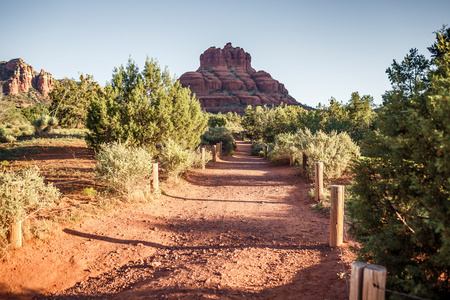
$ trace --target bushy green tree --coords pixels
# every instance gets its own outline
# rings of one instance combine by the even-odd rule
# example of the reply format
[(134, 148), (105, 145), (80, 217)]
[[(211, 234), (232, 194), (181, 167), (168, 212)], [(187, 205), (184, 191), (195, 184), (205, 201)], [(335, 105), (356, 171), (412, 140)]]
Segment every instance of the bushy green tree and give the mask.
[(247, 136), (254, 140), (263, 140), (269, 143), (273, 142), (277, 134), (289, 132), (293, 132), (302, 127), (302, 119), (300, 116), (307, 112), (299, 106), (280, 106), (276, 107), (258, 106), (256, 107), (248, 106), (245, 111), (245, 115), (242, 119), (242, 127), (246, 130)]
[(393, 88), (384, 95), (383, 106), (379, 115), (379, 128), (365, 141), (367, 156), (359, 161), (354, 168), (355, 184), (352, 190), (353, 198), (349, 203), (348, 207), (352, 222), (352, 232), (361, 244), (360, 259), (386, 266), (388, 270), (388, 288), (431, 299), (445, 299), (450, 297), (450, 119), (450, 41), (446, 32), (442, 31), (437, 34), (436, 50), (440, 53), (433, 62), (433, 68), (429, 68), (430, 62), (413, 48), (401, 63), (394, 62), (387, 72)]
[(133, 146), (143, 146), (153, 152), (170, 138), (176, 141), (185, 148), (193, 150), (200, 142), (200, 136), (204, 131), (208, 120), (201, 108), (199, 101), (191, 95), (190, 89), (181, 87), (180, 82), (171, 78), (167, 69), (162, 70), (156, 61), (147, 59), (143, 71), (139, 72), (138, 66), (130, 59), (126, 67), (122, 66), (114, 70), (111, 82), (106, 87), (103, 91), (98, 91), (92, 95), (86, 119), (86, 125), (90, 131), (87, 135), (87, 144), (96, 150), (100, 144), (115, 141), (126, 142)]
[(212, 127), (201, 136), (202, 143), (211, 145), (215, 145), (219, 142), (222, 142), (223, 148), (223, 152), (225, 155), (229, 155), (233, 154), (236, 147), (236, 143), (230, 130), (225, 127)]
[(56, 81), (55, 87), (52, 90), (49, 95), (51, 102), (50, 108), (51, 116), (58, 118), (60, 126), (69, 127), (80, 127), (84, 126), (89, 100), (94, 92), (101, 88), (94, 80), (92, 76), (89, 75), (85, 76), (81, 75), (79, 82), (66, 78), (62, 80)]
[(225, 127), (225, 126), (227, 123), (227, 118), (225, 117), (219, 112), (218, 114), (208, 113), (208, 125), (210, 128), (213, 127)]

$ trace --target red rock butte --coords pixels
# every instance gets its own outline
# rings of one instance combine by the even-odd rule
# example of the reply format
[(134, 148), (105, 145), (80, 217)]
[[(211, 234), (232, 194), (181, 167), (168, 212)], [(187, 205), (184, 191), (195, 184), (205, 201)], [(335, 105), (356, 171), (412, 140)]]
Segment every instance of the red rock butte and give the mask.
[(214, 47), (207, 49), (200, 57), (200, 66), (197, 71), (184, 73), (179, 79), (183, 87), (189, 87), (199, 100), (202, 106), (206, 111), (213, 112), (224, 112), (233, 111), (242, 114), (248, 105), (254, 106), (265, 105), (271, 106), (284, 104), (295, 105), (300, 105), (306, 108), (291, 97), (283, 84), (272, 78), (270, 74), (264, 71), (255, 71), (251, 65), (251, 55), (239, 47), (234, 47), (228, 42), (223, 49)]
[(27, 93), (30, 89), (34, 88), (45, 97), (46, 97), (53, 87), (53, 81), (52, 74), (46, 72), (42, 69), (40, 73), (34, 71), (33, 67), (24, 62), (20, 57), (16, 59), (13, 59), (8, 62), (0, 62), (0, 83), (3, 89), (3, 93), (9, 95), (19, 95), (19, 93)]

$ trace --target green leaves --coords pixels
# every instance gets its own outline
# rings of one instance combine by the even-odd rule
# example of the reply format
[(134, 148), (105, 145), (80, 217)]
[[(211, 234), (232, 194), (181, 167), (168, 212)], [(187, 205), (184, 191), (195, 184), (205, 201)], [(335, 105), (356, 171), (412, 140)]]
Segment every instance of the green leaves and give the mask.
[(171, 138), (187, 149), (194, 149), (200, 142), (200, 136), (206, 128), (207, 118), (201, 109), (199, 101), (192, 96), (189, 88), (183, 88), (179, 82), (170, 77), (167, 69), (163, 70), (159, 67), (156, 61), (147, 59), (143, 71), (139, 72), (137, 65), (130, 59), (125, 67), (114, 68), (112, 81), (105, 89), (92, 95), (87, 117), (87, 126), (90, 130), (87, 139), (88, 145), (97, 150), (100, 144), (115, 141), (127, 142), (129, 145), (146, 147), (150, 152), (155, 153), (158, 148)]
[(448, 298), (450, 294), (448, 289), (450, 270), (450, 187), (448, 179), (450, 175), (450, 107), (448, 103), (450, 87), (450, 49), (447, 39), (438, 33), (435, 48), (440, 50), (432, 65), (413, 48), (401, 63), (394, 62), (387, 72), (394, 89), (384, 94), (384, 102), (378, 117), (378, 129), (364, 139), (367, 158), (358, 160), (353, 169), (355, 175), (351, 201), (347, 205), (352, 221), (351, 231), (362, 245), (361, 259), (388, 267), (389, 274), (388, 279), (390, 288), (430, 299)]

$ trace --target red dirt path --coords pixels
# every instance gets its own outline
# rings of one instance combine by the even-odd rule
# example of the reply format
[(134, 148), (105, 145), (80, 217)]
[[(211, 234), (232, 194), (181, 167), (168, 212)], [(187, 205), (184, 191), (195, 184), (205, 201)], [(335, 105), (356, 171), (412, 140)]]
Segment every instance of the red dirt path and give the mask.
[[(314, 202), (306, 194), (311, 185), (295, 174), (293, 168), (273, 165), (267, 161), (250, 155), (250, 144), (238, 141), (238, 148), (233, 156), (208, 165), (206, 170), (191, 171), (187, 179), (176, 184), (162, 184), (163, 194), (151, 203), (119, 208), (78, 223), (69, 228), (62, 228), (47, 238), (26, 243), (22, 249), (13, 252), (0, 266), (0, 299), (126, 299), (348, 299), (346, 281), (340, 275), (342, 268), (339, 248), (329, 248), (329, 218), (311, 211), (310, 205)], [(344, 243), (342, 247), (347, 273), (355, 257)]]

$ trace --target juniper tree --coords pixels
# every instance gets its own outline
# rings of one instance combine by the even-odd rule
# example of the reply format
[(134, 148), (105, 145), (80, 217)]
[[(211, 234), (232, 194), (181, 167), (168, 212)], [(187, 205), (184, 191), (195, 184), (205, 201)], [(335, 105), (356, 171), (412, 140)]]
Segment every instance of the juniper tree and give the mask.
[(81, 127), (85, 122), (89, 100), (92, 94), (101, 87), (94, 80), (92, 76), (88, 75), (81, 75), (79, 82), (67, 78), (57, 81), (49, 96), (51, 103), (49, 108), (51, 116), (55, 117), (59, 120), (59, 124), (66, 127)]
[(352, 223), (351, 230), (361, 244), (360, 259), (385, 266), (388, 270), (388, 287), (400, 291), (431, 299), (444, 299), (450, 296), (449, 276), (450, 272), (450, 78), (450, 40), (440, 31), (437, 35), (436, 47), (442, 54), (433, 61), (433, 68), (429, 68), (430, 62), (413, 48), (401, 63), (394, 62), (387, 71), (394, 90), (386, 92), (378, 121), (378, 130), (365, 140), (366, 157), (360, 160), (354, 167), (355, 183), (352, 189), (353, 198), (349, 203), (348, 207)]
[(200, 136), (206, 128), (207, 118), (202, 110), (199, 102), (196, 98), (191, 96), (190, 90), (181, 86), (180, 82), (170, 77), (167, 68), (162, 70), (156, 61), (147, 59), (143, 71), (139, 72), (138, 66), (130, 58), (127, 65), (114, 69), (111, 81), (104, 90), (96, 93), (91, 97), (91, 103), (88, 109), (86, 124), (90, 131), (87, 137), (87, 142), (90, 147), (98, 149), (100, 144), (115, 141), (126, 142), (134, 146), (143, 146), (153, 152), (160, 146), (171, 138), (187, 149), (194, 149), (200, 142)]

